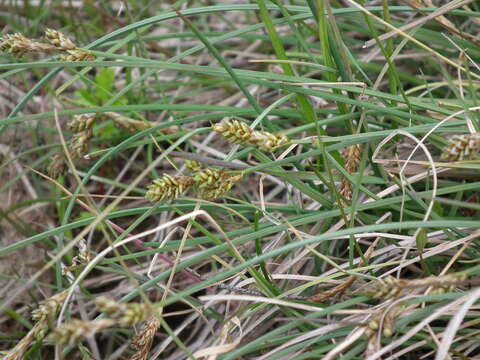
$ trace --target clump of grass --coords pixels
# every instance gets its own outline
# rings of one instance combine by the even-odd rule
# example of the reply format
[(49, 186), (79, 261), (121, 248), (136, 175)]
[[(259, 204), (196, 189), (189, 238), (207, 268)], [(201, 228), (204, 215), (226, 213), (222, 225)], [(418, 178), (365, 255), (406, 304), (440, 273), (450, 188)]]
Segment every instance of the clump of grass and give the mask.
[[(478, 41), (480, 9), (475, 1), (423, 2), (421, 8), (408, 3), (348, 1), (348, 10), (338, 2), (303, 0), (247, 3), (190, 1), (186, 10), (170, 11), (166, 2), (125, 1), (119, 9), (117, 2), (86, 2), (74, 9), (31, 2), (4, 27), (10, 32), (0, 39), (2, 80), (0, 84), (0, 288), (4, 290), (0, 306), (1, 358), (20, 360), (125, 358), (130, 359), (289, 359), (474, 358), (480, 348), (476, 335), (480, 330), (475, 311), (480, 299), (477, 283), (480, 216), (478, 210), (479, 98)], [(52, 291), (61, 296), (43, 304), (30, 316), (30, 302)], [(14, 3), (2, 5), (2, 11), (19, 12)], [(50, 180), (38, 172), (50, 162)], [(72, 295), (65, 304), (64, 289)]]

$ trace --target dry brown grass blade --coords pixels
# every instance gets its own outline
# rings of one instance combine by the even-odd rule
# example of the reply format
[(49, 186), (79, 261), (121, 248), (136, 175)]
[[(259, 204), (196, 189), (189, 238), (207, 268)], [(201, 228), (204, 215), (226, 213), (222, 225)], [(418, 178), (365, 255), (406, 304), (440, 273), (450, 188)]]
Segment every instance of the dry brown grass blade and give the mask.
[[(349, 146), (344, 153), (344, 157), (346, 158), (345, 165), (345, 170), (350, 174), (354, 174), (358, 170), (358, 166), (361, 158), (361, 145), (355, 144), (356, 145)], [(350, 181), (345, 178), (342, 179), (339, 192), (341, 196), (347, 200), (352, 200), (352, 189)]]
[[(448, 312), (454, 310), (454, 311), (463, 304), (468, 305), (471, 300), (480, 298), (480, 288), (479, 288), (456, 300), (451, 302), (444, 306), (438, 309), (414, 326), (403, 335), (382, 348), (378, 351), (368, 357), (366, 360), (375, 360), (382, 359), (384, 355), (390, 352), (394, 349), (403, 344), (422, 330), (427, 325), (439, 317)], [(446, 345), (439, 349), (442, 351), (442, 355), (448, 351), (447, 344), (443, 344)], [(440, 358), (436, 358), (436, 360), (442, 360), (446, 359), (446, 355)], [(461, 311), (460, 315), (462, 315)]]
[[(340, 295), (344, 293), (356, 280), (357, 276), (351, 274), (345, 281), (345, 282), (337, 286), (330, 290), (321, 292), (309, 298), (310, 301), (323, 302), (328, 299), (338, 294)], [(372, 255), (375, 247), (381, 238), (377, 238), (369, 247), (363, 258), (360, 260), (359, 267), (366, 265), (366, 261), (368, 261)]]
[[(468, 73), (467, 69), (453, 61), (447, 57), (434, 50), (430, 47), (421, 42), (409, 35), (403, 31), (393, 26), (387, 22), (375, 15), (364, 7), (352, 0), (346, 0), (349, 4), (359, 9), (368, 16), (374, 19), (378, 22), (390, 29), (394, 32), (402, 36), (410, 41), (414, 43), (434, 56), (440, 59), (444, 62), (463, 72)], [(469, 73), (477, 79), (480, 79), (480, 75), (475, 73)]]
[[(72, 193), (57, 181), (46, 175), (25, 165), (23, 165), (27, 168), (42, 177), (52, 182), (70, 197), (75, 197), (75, 201), (86, 210), (96, 216), (100, 214), (93, 208), (92, 208), (87, 204), (79, 199)], [(186, 276), (193, 281), (198, 282), (202, 281), (197, 276), (186, 269), (182, 269), (181, 272)], [(112, 228), (119, 232), (120, 234), (126, 232), (123, 228), (114, 223), (108, 219), (104, 221), (109, 224)], [(158, 257), (172, 265), (174, 262), (166, 256), (162, 254), (158, 254)], [(140, 247), (144, 249), (153, 249), (144, 246), (142, 241), (134, 240), (135, 244)], [(127, 238), (131, 236), (132, 235), (127, 235)]]
[(319, 302), (323, 302), (332, 297), (338, 294), (339, 295), (343, 294), (354, 282), (356, 278), (355, 276), (349, 276), (345, 282), (329, 290), (321, 292), (308, 298), (309, 301)]
[[(447, 3), (431, 13), (421, 18), (411, 22), (398, 28), (398, 30), (405, 32), (417, 26), (424, 24), (430, 20), (434, 20), (453, 33), (473, 42), (477, 45), (478, 37), (467, 34), (459, 30), (446, 18), (442, 15), (450, 11), (469, 4), (475, 0), (471, 0), (455, 1), (455, 0)], [(435, 7), (430, 1), (423, 0), (423, 4), (414, 4), (418, 1), (409, 1), (410, 5), (411, 6), (423, 14), (426, 14), (419, 9), (419, 6)], [(391, 31), (378, 37), (379, 41), (383, 41), (398, 35), (398, 31)], [(366, 47), (370, 47), (376, 44), (376, 40), (373, 39), (366, 42), (364, 46)]]

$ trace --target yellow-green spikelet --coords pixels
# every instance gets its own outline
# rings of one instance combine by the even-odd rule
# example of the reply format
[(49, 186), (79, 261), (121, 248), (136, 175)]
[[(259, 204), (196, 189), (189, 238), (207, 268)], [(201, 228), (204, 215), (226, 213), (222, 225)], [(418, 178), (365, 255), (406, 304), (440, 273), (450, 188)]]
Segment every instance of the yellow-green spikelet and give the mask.
[(274, 151), (279, 147), (288, 143), (289, 141), (288, 137), (281, 133), (272, 133), (265, 131), (253, 130), (246, 124), (237, 120), (227, 120), (213, 126), (213, 130), (221, 134), (230, 141), (237, 144), (254, 146), (264, 151)]
[(220, 123), (213, 125), (213, 130), (221, 134), (226, 138), (232, 142), (238, 144), (243, 144), (248, 143), (253, 131), (248, 125), (242, 122), (235, 120), (227, 120), (229, 121), (224, 121)]
[(249, 143), (256, 145), (260, 150), (267, 151), (274, 151), (279, 147), (290, 142), (287, 136), (281, 133), (277, 133), (275, 134), (264, 131), (254, 131), (250, 139)]
[(444, 148), (441, 155), (442, 159), (450, 161), (457, 161), (466, 160), (474, 158), (479, 154), (480, 150), (480, 133), (472, 133), (474, 134), (453, 135), (449, 140), (451, 141)]
[(218, 184), (221, 178), (224, 171), (217, 169), (212, 168), (208, 168), (197, 172), (194, 177), (194, 180), (197, 185), (201, 188), (203, 187), (207, 187)]
[(152, 201), (160, 201), (173, 200), (186, 191), (192, 186), (194, 185), (194, 181), (192, 177), (182, 176), (175, 176), (175, 177), (165, 174), (162, 178), (154, 180), (152, 184), (147, 188), (149, 189), (146, 194), (146, 197)]
[(203, 170), (196, 173), (194, 178), (196, 183), (198, 187), (198, 192), (199, 196), (205, 199), (214, 199), (220, 197), (231, 189), (235, 183), (237, 183), (243, 178), (243, 173), (234, 173), (217, 169), (209, 168)]

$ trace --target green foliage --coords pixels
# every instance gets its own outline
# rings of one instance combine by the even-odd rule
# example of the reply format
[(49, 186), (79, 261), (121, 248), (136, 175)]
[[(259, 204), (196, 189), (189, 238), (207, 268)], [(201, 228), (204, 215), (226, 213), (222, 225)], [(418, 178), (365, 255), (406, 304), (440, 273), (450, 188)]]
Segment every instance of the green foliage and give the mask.
[(111, 97), (115, 94), (117, 90), (115, 87), (115, 70), (110, 68), (100, 68), (97, 74), (94, 78), (94, 82), (86, 88), (81, 89), (75, 92), (75, 94), (78, 99), (78, 104), (87, 107), (101, 106), (109, 103), (112, 105), (127, 105), (129, 100), (124, 96), (117, 99), (112, 103), (110, 103)]
[[(0, 278), (7, 289), (0, 310), (8, 321), (0, 322), (1, 349), (16, 349), (26, 359), (77, 358), (142, 358), (202, 358), (200, 351), (222, 350), (217, 359), (399, 358), (470, 357), (478, 352), (478, 323), (474, 309), (479, 303), (474, 279), (478, 274), (479, 181), (478, 110), (480, 48), (478, 42), (480, 8), (477, 2), (426, 2), (418, 9), (401, 2), (327, 1), (320, 0), (231, 2), (129, 0), (125, 2), (88, 1), (75, 8), (63, 2), (27, 2), (21, 10), (15, 2), (3, 5), (12, 15), (7, 28), (24, 35), (3, 37), (0, 48), (20, 58), (2, 57), (0, 82), (9, 89), (0, 109), (0, 192), (1, 262), (7, 263)], [(92, 300), (106, 291), (125, 312), (122, 303), (145, 304), (145, 308), (161, 310), (162, 317), (148, 319), (153, 328), (112, 327), (78, 345), (55, 349), (44, 339), (51, 327), (80, 318), (83, 329), (101, 329)], [(39, 30), (48, 27), (62, 31), (90, 56), (75, 62), (62, 59), (37, 44)], [(39, 332), (24, 303), (38, 309), (40, 300), (69, 288), (73, 293), (61, 313)], [(56, 182), (41, 176), (53, 154), (67, 173)], [(76, 114), (94, 114), (88, 130), (67, 126)], [(80, 147), (71, 166), (63, 148)], [(74, 265), (74, 271), (65, 271), (65, 262)], [(25, 334), (36, 329), (34, 342)], [(207, 330), (190, 337), (186, 331)], [(80, 329), (69, 328), (79, 340)]]

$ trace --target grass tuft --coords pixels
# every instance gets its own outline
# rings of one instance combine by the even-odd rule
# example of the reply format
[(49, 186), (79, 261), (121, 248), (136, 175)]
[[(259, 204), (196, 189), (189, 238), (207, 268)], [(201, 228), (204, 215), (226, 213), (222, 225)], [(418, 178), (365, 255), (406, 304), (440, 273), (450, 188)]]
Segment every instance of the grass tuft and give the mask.
[(345, 359), (473, 359), (478, 356), (480, 327), (476, 310), (479, 304), (480, 177), (479, 173), (480, 5), (473, 1), (324, 1), (320, 0), (213, 2), (198, 1), (148, 2), (147, 0), (116, 2), (27, 2), (20, 8), (16, 2), (2, 3), (3, 22), (0, 48), (0, 358), (9, 360), (116, 359)]

